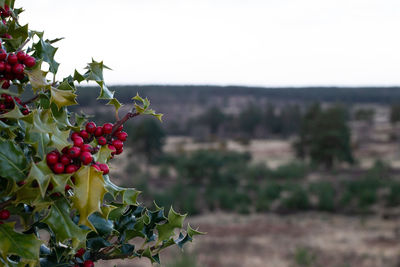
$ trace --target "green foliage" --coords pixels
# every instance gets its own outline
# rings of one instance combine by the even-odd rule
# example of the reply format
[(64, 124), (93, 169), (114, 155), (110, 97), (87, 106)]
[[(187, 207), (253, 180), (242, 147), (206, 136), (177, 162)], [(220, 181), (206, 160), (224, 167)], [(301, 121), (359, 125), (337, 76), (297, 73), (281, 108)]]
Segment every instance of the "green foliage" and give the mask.
[(323, 165), (327, 168), (332, 168), (335, 162), (345, 162), (352, 163), (354, 162), (350, 144), (350, 131), (346, 123), (347, 121), (347, 114), (345, 109), (340, 106), (335, 106), (322, 110), (318, 104), (316, 104), (311, 106), (303, 117), (301, 127), (299, 138), (295, 144), (297, 155), (302, 158), (309, 157), (314, 164), (319, 165)]
[(152, 119), (145, 119), (128, 128), (129, 136), (131, 142), (136, 152), (144, 154), (146, 158), (149, 162), (153, 161), (156, 157), (160, 155), (162, 151), (162, 147), (164, 143), (165, 133), (158, 122)]
[(399, 121), (400, 121), (400, 104), (396, 103), (391, 105), (390, 114), (390, 122), (393, 124)]
[(282, 165), (281, 165), (276, 169), (270, 172), (270, 176), (271, 178), (280, 179), (299, 179), (303, 178), (307, 175), (308, 169), (308, 165), (307, 167), (304, 163), (298, 162), (290, 162), (290, 163)]
[[(11, 81), (14, 86), (11, 90), (1, 90), (0, 101), (4, 107), (10, 98), (13, 104), (0, 109), (0, 207), (9, 210), (13, 216), (0, 224), (0, 266), (71, 266), (82, 264), (84, 260), (98, 261), (119, 258), (137, 258), (146, 257), (152, 262), (160, 262), (159, 252), (174, 244), (181, 248), (186, 243), (192, 241), (194, 236), (202, 234), (188, 225), (184, 227), (183, 222), (186, 216), (175, 212), (171, 207), (166, 217), (164, 208), (156, 206), (151, 210), (138, 202), (139, 191), (134, 188), (123, 188), (114, 184), (110, 174), (96, 168), (113, 160), (112, 150), (106, 146), (97, 146), (101, 143), (92, 136), (86, 138), (87, 145), (92, 148), (90, 162), (84, 163), (83, 159), (67, 158), (68, 163), (61, 166), (76, 164), (77, 171), (57, 172), (53, 161), (49, 162), (48, 155), (70, 150), (72, 146), (77, 149), (83, 146), (73, 144), (71, 133), (83, 130), (86, 118), (69, 111), (69, 107), (76, 104), (77, 92), (75, 82), (95, 82), (100, 88), (98, 99), (105, 100), (114, 107), (117, 114), (121, 105), (104, 83), (103, 70), (110, 69), (102, 63), (94, 60), (87, 65), (84, 75), (77, 72), (59, 81), (55, 79), (59, 64), (54, 58), (58, 48), (52, 45), (61, 39), (49, 40), (43, 38), (43, 32), (29, 31), (26, 25), (19, 25), (17, 18), (22, 9), (12, 9), (13, 16), (5, 18), (6, 30), (13, 38), (2, 38), (3, 47), (10, 53), (15, 53), (17, 48), (21, 49), (34, 57), (36, 64), (25, 69), (23, 78)], [(127, 114), (128, 118), (139, 115), (151, 115), (161, 119), (161, 114), (157, 114), (149, 106), (151, 102), (136, 95), (132, 100), (131, 104), (135, 112)], [(145, 145), (144, 153), (154, 153), (154, 147), (159, 147), (161, 143), (151, 141), (151, 145)], [(110, 135), (115, 135), (118, 126), (125, 122), (122, 119), (113, 124)], [(141, 240), (143, 246), (135, 247), (130, 241), (135, 238)], [(141, 133), (143, 138), (153, 133), (154, 127)], [(21, 102), (17, 97), (30, 94), (32, 98)], [(13, 1), (0, 1), (0, 5), (4, 8), (5, 2), (13, 8)], [(49, 68), (48, 72), (42, 69), (42, 62), (48, 63)], [(80, 256), (76, 254), (79, 249), (85, 249), (86, 253)], [(49, 238), (38, 233), (47, 231)], [(26, 50), (22, 44), (29, 46)]]
[(310, 192), (315, 194), (318, 198), (318, 202), (317, 207), (319, 210), (328, 211), (334, 211), (335, 207), (335, 202), (336, 192), (332, 184), (328, 182), (316, 182), (318, 183), (314, 183), (310, 184)]
[(297, 266), (302, 267), (309, 267), (313, 266), (316, 260), (316, 256), (313, 252), (308, 249), (304, 247), (298, 247), (295, 252), (294, 259), (295, 262)]

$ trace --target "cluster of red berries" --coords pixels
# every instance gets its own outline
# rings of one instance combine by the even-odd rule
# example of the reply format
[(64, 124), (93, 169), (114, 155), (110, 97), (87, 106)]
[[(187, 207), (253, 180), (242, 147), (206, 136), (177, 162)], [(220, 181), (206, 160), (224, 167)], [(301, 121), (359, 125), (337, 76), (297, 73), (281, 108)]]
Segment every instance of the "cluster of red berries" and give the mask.
[(25, 67), (31, 68), (31, 67), (35, 66), (36, 62), (35, 58), (29, 55), (22, 51), (16, 53), (7, 53), (4, 49), (0, 49), (0, 83), (2, 83), (1, 87), (4, 89), (8, 89), (11, 85), (11, 81), (16, 80), (22, 81), (26, 78), (24, 73)]
[(6, 4), (5, 3), (4, 8), (0, 8), (0, 14), (3, 19), (11, 16), (11, 12), (9, 6)]
[[(81, 165), (91, 165), (98, 170), (104, 173), (104, 175), (109, 173), (109, 168), (107, 164), (95, 162), (94, 163), (93, 154), (97, 153), (101, 146), (107, 145), (110, 150), (112, 150), (112, 157), (116, 154), (122, 153), (123, 149), (123, 143), (127, 138), (128, 134), (122, 131), (122, 126), (117, 129), (113, 135), (113, 124), (109, 123), (106, 123), (102, 126), (98, 126), (93, 122), (87, 122), (85, 129), (71, 134), (71, 140), (73, 143), (73, 147), (65, 147), (61, 152), (61, 153), (56, 150), (51, 152), (46, 155), (46, 160), (48, 165), (56, 174), (69, 173), (74, 173), (79, 169)], [(91, 144), (94, 138), (99, 146), (92, 146)]]
[[(7, 220), (10, 216), (10, 212), (8, 210), (4, 209), (0, 211), (0, 220)], [(0, 221), (0, 224), (3, 224), (3, 221)]]
[(20, 109), (23, 115), (27, 115), (31, 112), (30, 111), (27, 105), (22, 102), (20, 98), (11, 96), (6, 94), (1, 94), (0, 103), (0, 114), (3, 114), (8, 112), (14, 108), (15, 107), (15, 103), (18, 103), (21, 107), (21, 109)]
[[(82, 264), (77, 264), (73, 267), (94, 267), (94, 265), (93, 261), (89, 260), (85, 260)], [(76, 258), (82, 258), (85, 252), (86, 252), (84, 248), (80, 248), (75, 255)]]

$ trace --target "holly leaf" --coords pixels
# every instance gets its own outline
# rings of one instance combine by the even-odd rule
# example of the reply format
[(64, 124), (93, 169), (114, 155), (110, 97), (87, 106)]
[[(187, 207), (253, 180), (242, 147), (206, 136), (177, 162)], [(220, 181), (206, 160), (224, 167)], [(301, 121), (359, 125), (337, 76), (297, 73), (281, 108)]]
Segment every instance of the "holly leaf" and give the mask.
[(0, 117), (1, 118), (20, 119), (24, 117), (24, 116), (20, 111), (20, 110), (18, 106), (19, 105), (15, 105), (13, 109), (6, 113), (1, 114)]
[(111, 181), (109, 176), (108, 175), (104, 175), (105, 188), (114, 198), (114, 199), (119, 195), (123, 196), (122, 197), (123, 203), (126, 204), (135, 206), (138, 205), (137, 200), (138, 196), (140, 195), (141, 191), (139, 191), (134, 188), (126, 188), (120, 187), (116, 185)]
[(25, 179), (25, 171), (29, 166), (26, 158), (21, 148), (11, 141), (0, 142), (0, 176), (2, 177), (11, 179), (17, 182), (21, 181)]
[(49, 64), (49, 71), (55, 74), (56, 74), (58, 70), (59, 64), (54, 58), (58, 48), (55, 47), (47, 40), (40, 39), (40, 41), (33, 45), (34, 54), (32, 56), (36, 58), (41, 59)]
[(149, 102), (148, 98), (144, 98), (144, 99), (138, 95), (138, 92), (136, 96), (131, 99), (134, 100), (134, 105), (137, 113), (141, 114), (150, 115), (155, 117), (160, 121), (162, 121), (162, 118), (163, 114), (157, 113), (152, 109), (149, 108), (150, 104), (150, 100)]
[(55, 123), (51, 125), (52, 130), (50, 136), (51, 144), (49, 145), (56, 147), (60, 152), (64, 147), (72, 145), (67, 140), (70, 134), (70, 130), (64, 131), (59, 130), (56, 124)]
[(65, 106), (69, 106), (78, 104), (76, 100), (77, 95), (75, 94), (73, 90), (61, 90), (53, 87), (52, 86), (50, 91), (51, 93), (51, 97), (50, 99), (51, 103), (55, 103), (59, 109), (60, 109)]
[(45, 160), (42, 161), (36, 164), (32, 164), (30, 171), (27, 178), (27, 184), (31, 184), (29, 183), (35, 180), (38, 182), (39, 188), (42, 196), (44, 199), (46, 191), (51, 179), (54, 175), (53, 171), (49, 168)]
[(67, 240), (72, 240), (72, 245), (74, 249), (81, 245), (84, 245), (88, 231), (81, 228), (72, 221), (70, 217), (70, 209), (67, 203), (64, 199), (60, 199), (55, 202), (51, 207), (50, 212), (43, 222), (47, 224), (56, 236), (56, 240), (63, 243)]
[(39, 252), (42, 242), (36, 238), (34, 234), (22, 234), (14, 231), (15, 222), (10, 223), (0, 224), (0, 252), (4, 259), (9, 255), (15, 255), (27, 260), (37, 262), (39, 261)]
[(49, 142), (50, 144), (50, 139), (49, 134), (45, 133), (40, 133), (27, 131), (25, 137), (25, 141), (30, 144), (33, 145), (37, 152), (37, 154), (40, 158), (44, 158), (46, 155), (46, 147), (47, 149)]
[(26, 69), (25, 72), (28, 76), (31, 85), (34, 92), (37, 93), (37, 91), (42, 90), (50, 90), (51, 86), (51, 83), (47, 81), (46, 76), (47, 76), (47, 72), (42, 71), (41, 68), (42, 61), (40, 59), (32, 69)]
[(77, 209), (79, 213), (79, 224), (85, 225), (96, 231), (93, 225), (88, 219), (89, 216), (95, 212), (101, 213), (101, 205), (103, 200), (104, 194), (108, 191), (105, 189), (105, 185), (102, 173), (93, 167), (87, 166), (82, 167), (74, 174), (75, 180), (74, 196), (72, 197), (73, 207)]
[(167, 240), (174, 235), (174, 229), (177, 228), (182, 228), (184, 219), (187, 215), (186, 214), (182, 215), (178, 213), (175, 212), (171, 206), (168, 216), (168, 220), (166, 223), (159, 225), (155, 226), (158, 231), (158, 239), (157, 244), (161, 243), (162, 241)]

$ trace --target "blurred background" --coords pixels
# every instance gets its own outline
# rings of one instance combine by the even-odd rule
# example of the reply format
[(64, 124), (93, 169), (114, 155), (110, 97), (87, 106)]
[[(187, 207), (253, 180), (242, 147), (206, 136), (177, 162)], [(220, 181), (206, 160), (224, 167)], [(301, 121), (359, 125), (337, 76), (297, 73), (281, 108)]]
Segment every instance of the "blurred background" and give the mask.
[[(400, 266), (400, 98), (399, 51), (400, 1), (356, 0), (319, 1), (315, 0), (210, 0), (160, 1), (156, 0), (70, 1), (21, 0), (16, 2), (27, 10), (21, 17), (35, 29), (46, 31), (47, 38), (64, 37), (56, 58), (60, 63), (60, 78), (69, 75), (95, 57), (114, 69), (105, 73), (106, 80), (124, 105), (120, 112), (120, 116), (131, 110), (130, 98), (137, 93), (149, 98), (155, 111), (164, 113), (163, 124), (152, 118), (142, 117), (128, 122), (124, 127), (129, 135), (126, 156), (113, 161), (111, 171), (114, 182), (120, 185), (136, 187), (143, 192), (141, 201), (151, 205), (154, 198), (158, 204), (189, 214), (189, 222), (208, 234), (198, 238), (182, 252), (173, 250), (164, 253), (164, 266), (171, 267), (231, 267), (378, 266)], [(115, 121), (112, 109), (95, 100), (99, 90), (89, 84), (80, 87), (78, 101), (82, 106), (80, 111), (93, 115), (97, 124)], [(118, 266), (152, 266), (145, 260), (115, 261)], [(112, 266), (109, 262), (99, 266)]]

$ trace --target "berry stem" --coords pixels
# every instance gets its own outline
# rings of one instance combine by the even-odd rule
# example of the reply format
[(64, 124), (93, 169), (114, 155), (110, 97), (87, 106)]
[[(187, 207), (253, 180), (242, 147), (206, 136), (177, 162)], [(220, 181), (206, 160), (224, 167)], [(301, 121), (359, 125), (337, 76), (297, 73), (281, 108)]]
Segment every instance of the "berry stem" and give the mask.
[(124, 117), (116, 122), (113, 127), (111, 134), (112, 137), (121, 125), (122, 125), (128, 120), (141, 114), (136, 112), (135, 113), (131, 112), (128, 112)]
[(0, 203), (0, 209), (2, 209), (12, 203), (15, 199), (16, 198), (10, 198), (10, 199), (2, 203)]
[(22, 102), (22, 106), (23, 105), (29, 104), (33, 102), (40, 97), (38, 96), (40, 95), (36, 95), (30, 99), (26, 100), (28, 101)]
[(28, 38), (17, 48), (16, 52), (17, 52), (21, 51), (26, 44), (30, 41), (30, 38)]

